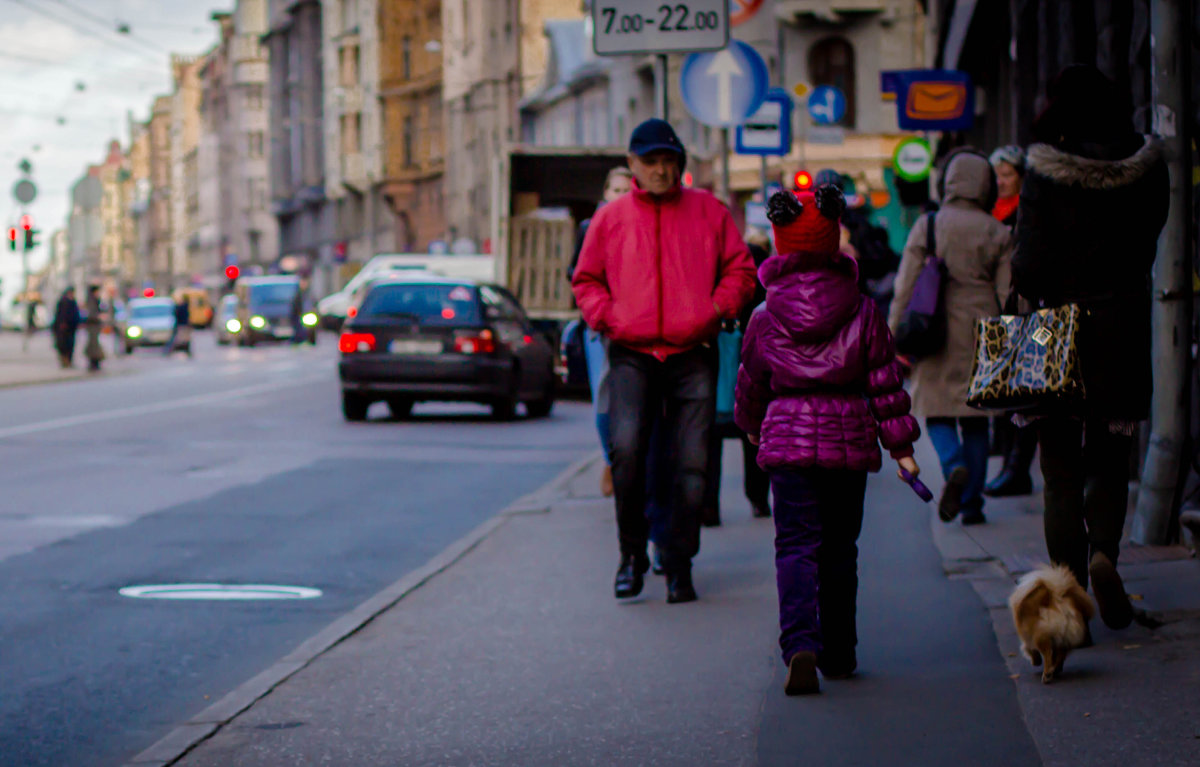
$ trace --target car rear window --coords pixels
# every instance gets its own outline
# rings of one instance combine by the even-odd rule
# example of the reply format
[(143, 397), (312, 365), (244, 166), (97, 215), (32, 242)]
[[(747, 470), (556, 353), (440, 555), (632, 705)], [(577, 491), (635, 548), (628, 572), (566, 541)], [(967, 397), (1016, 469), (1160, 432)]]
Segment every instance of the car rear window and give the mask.
[(475, 288), (463, 285), (443, 284), (392, 284), (377, 286), (371, 289), (364, 299), (358, 313), (359, 318), (387, 318), (408, 319), (431, 325), (478, 325), (481, 320)]
[(151, 305), (135, 306), (130, 308), (129, 313), (131, 317), (140, 318), (149, 318), (170, 317), (174, 317), (174, 307), (169, 305), (161, 305)]
[(263, 284), (250, 286), (249, 293), (249, 303), (256, 306), (272, 304), (290, 304), (298, 289), (298, 285), (294, 283), (282, 283), (280, 284)]

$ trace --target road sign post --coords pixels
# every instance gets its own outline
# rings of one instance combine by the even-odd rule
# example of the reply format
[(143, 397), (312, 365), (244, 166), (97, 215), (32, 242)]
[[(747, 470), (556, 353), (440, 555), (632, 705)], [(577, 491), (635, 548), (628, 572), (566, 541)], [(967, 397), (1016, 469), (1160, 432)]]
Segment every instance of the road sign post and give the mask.
[(730, 35), (729, 0), (689, 0), (685, 2), (653, 3), (642, 0), (596, 0), (592, 5), (593, 47), (596, 54), (602, 56), (633, 54), (661, 54), (719, 50), (728, 46)]

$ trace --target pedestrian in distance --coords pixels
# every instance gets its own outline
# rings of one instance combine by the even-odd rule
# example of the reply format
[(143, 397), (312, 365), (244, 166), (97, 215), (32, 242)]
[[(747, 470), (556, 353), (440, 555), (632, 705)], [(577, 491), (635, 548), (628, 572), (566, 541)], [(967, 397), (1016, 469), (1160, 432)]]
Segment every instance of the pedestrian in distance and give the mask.
[(700, 517), (707, 479), (708, 449), (715, 416), (716, 350), (713, 343), (723, 319), (735, 319), (754, 290), (753, 264), (728, 209), (709, 193), (681, 187), (686, 156), (683, 145), (667, 121), (653, 119), (640, 124), (631, 135), (628, 160), (634, 179), (632, 192), (598, 210), (588, 230), (573, 279), (575, 297), (588, 326), (609, 337), (610, 428), (614, 487), (621, 558), (613, 589), (618, 599), (639, 595), (647, 569), (646, 463), (655, 415), (663, 411), (671, 491), (669, 544), (664, 559), (670, 603), (690, 602), (697, 599), (690, 568), (699, 547)]
[(1127, 508), (1131, 452), (1136, 424), (1149, 416), (1152, 392), (1150, 274), (1169, 207), (1169, 178), (1161, 141), (1134, 131), (1130, 97), (1094, 67), (1077, 65), (1065, 69), (1050, 86), (1048, 105), (1036, 119), (1020, 201), (1013, 268), (1017, 292), (1039, 308), (1076, 304), (1082, 309), (1077, 341), (1085, 392), (1082, 406), (1058, 406), (1036, 417), (1044, 481), (1045, 537), (1051, 561), (1067, 565), (1084, 589), (1090, 580), (1104, 623), (1115, 630), (1128, 626), (1134, 614), (1116, 567)]
[[(1028, 495), (1032, 493), (1032, 480), (1030, 469), (1037, 448), (1037, 433), (1033, 428), (1017, 428), (1012, 422), (1010, 415), (1004, 414), (994, 418), (993, 454), (1004, 455), (1004, 464), (1000, 473), (985, 486), (984, 494), (990, 497), (1004, 497)], [(995, 149), (989, 158), (997, 178), (998, 198), (992, 212), (993, 217), (1015, 230), (1021, 186), (1025, 171), (1025, 152), (1020, 146), (1010, 145)]]
[[(978, 319), (999, 314), (1010, 290), (1012, 237), (1008, 227), (990, 215), (998, 195), (996, 176), (987, 157), (965, 147), (948, 155), (939, 184), (942, 205), (933, 222), (936, 253), (946, 266), (942, 280), (946, 341), (939, 351), (914, 361), (911, 388), (914, 412), (925, 418), (926, 430), (937, 453), (945, 482), (937, 510), (943, 522), (950, 522), (961, 513), (964, 526), (986, 522), (983, 510), (989, 443), (988, 418), (965, 404), (975, 355), (975, 330)], [(893, 334), (899, 330), (919, 275), (928, 257), (927, 220), (923, 216), (910, 231), (901, 261), (889, 322)]]
[(88, 372), (99, 372), (105, 356), (100, 340), (103, 323), (102, 310), (100, 298), (100, 289), (98, 285), (89, 285), (86, 302), (86, 318), (85, 325), (87, 336), (85, 354), (88, 360)]
[(66, 369), (72, 367), (77, 333), (81, 320), (81, 315), (73, 287), (67, 287), (57, 303), (53, 325), (55, 347), (58, 354), (61, 368)]
[[(585, 325), (583, 332), (583, 343), (596, 427), (605, 462), (601, 478), (601, 494), (610, 498), (614, 493), (611, 466), (611, 454), (609, 430), (608, 351), (608, 340), (597, 331)], [(615, 167), (608, 173), (597, 210), (631, 191), (632, 173), (627, 167)], [(579, 224), (574, 257), (568, 272), (568, 280), (572, 280), (587, 231), (593, 219), (587, 218)]]
[(881, 444), (912, 478), (920, 473), (911, 447), (920, 435), (885, 319), (873, 301), (859, 291), (856, 261), (839, 251), (839, 219), (846, 206), (839, 188), (825, 184), (812, 193), (779, 192), (770, 199), (768, 210), (778, 251), (758, 271), (767, 292), (765, 304), (750, 317), (737, 384), (735, 420), (753, 442), (761, 443), (757, 462), (769, 472), (774, 501), (776, 564), (780, 619), (780, 645), (788, 673), (784, 691), (790, 695), (819, 692), (818, 668), (827, 679), (846, 678), (856, 671), (857, 540), (862, 526), (867, 475), (882, 468)]
[[(306, 277), (301, 277), (298, 283), (297, 290), (293, 296), (289, 312), (289, 317), (293, 332), (290, 341), (290, 345), (297, 345), (309, 340), (309, 329), (304, 325), (303, 320), (307, 304), (309, 282)], [(312, 332), (316, 332), (315, 327)]]
[(177, 348), (181, 341), (185, 343), (185, 349), (189, 357), (191, 356), (190, 341), (190, 305), (186, 295), (180, 294), (174, 301), (174, 320), (170, 336), (164, 348), (163, 355), (169, 357)]

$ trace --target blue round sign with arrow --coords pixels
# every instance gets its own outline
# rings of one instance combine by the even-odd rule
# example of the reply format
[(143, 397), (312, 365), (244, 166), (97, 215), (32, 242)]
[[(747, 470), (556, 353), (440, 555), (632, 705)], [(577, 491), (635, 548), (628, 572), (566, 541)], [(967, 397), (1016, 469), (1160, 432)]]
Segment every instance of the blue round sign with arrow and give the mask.
[(765, 62), (752, 46), (740, 41), (734, 41), (727, 48), (713, 52), (689, 54), (682, 67), (680, 77), (683, 100), (689, 112), (700, 122), (715, 127), (734, 127), (742, 123), (759, 109), (766, 97), (769, 83), (769, 72)]
[(832, 86), (817, 86), (808, 97), (808, 110), (815, 124), (830, 125), (839, 123), (845, 115), (846, 109), (846, 98), (841, 90)]

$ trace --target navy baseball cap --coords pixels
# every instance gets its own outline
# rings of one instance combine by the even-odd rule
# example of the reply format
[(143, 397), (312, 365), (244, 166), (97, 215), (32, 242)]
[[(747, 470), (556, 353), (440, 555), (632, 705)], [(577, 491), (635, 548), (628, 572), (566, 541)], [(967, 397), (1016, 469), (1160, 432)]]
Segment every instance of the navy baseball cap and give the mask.
[(639, 156), (643, 156), (656, 151), (670, 151), (685, 157), (686, 152), (679, 138), (669, 123), (661, 119), (653, 118), (640, 123), (634, 130), (631, 137), (629, 148), (630, 152)]

